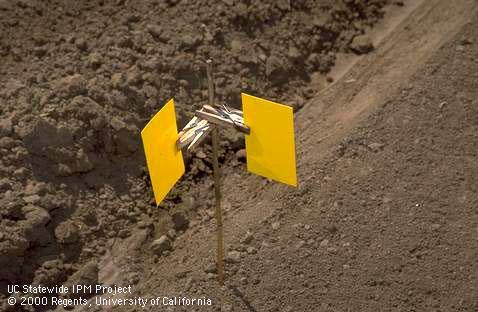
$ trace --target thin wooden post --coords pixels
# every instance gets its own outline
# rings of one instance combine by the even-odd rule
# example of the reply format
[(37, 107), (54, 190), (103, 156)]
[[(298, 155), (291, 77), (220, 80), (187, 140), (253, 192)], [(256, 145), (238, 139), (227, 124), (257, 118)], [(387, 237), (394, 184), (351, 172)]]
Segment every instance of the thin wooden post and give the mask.
[[(219, 134), (218, 127), (214, 124), (212, 131), (212, 140), (213, 162), (214, 189), (215, 191), (215, 213), (217, 229), (217, 261), (218, 281), (221, 286), (224, 285), (224, 241), (222, 217), (221, 197), (220, 182), (220, 172), (218, 159), (219, 143)], [(207, 68), (208, 85), (209, 105), (214, 107), (214, 86), (212, 74), (212, 60), (206, 60)]]

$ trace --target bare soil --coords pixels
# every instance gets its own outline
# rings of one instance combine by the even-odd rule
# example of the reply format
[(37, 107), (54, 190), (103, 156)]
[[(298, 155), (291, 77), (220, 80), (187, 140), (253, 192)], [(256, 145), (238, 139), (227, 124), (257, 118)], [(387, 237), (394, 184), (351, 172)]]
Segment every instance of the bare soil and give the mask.
[[(307, 104), (297, 115), (299, 168), (301, 185), (297, 191), (244, 174), (226, 177), (224, 182), (229, 192), (225, 202), (232, 206), (226, 217), (228, 258), (226, 287), (219, 288), (213, 272), (215, 255), (214, 220), (199, 225), (178, 238), (171, 256), (156, 260), (145, 257), (150, 269), (137, 286), (135, 294), (146, 297), (167, 296), (210, 297), (215, 305), (196, 310), (244, 311), (475, 311), (478, 307), (477, 296), (478, 216), (476, 211), (477, 197), (477, 94), (478, 8), (473, 1), (436, 1), (423, 3), (379, 45), (375, 53), (361, 59), (332, 87)], [(188, 311), (191, 307), (176, 307), (170, 310)]]
[[(182, 126), (206, 100), (204, 60), (212, 57), (215, 62), (215, 78), (218, 100), (237, 107), (241, 90), (294, 105), (297, 110), (321, 88), (333, 81), (325, 76), (334, 64), (337, 53), (362, 54), (374, 49), (364, 33), (382, 18), (387, 0), (341, 1), (121, 1), (10, 1), (0, 0), (0, 214), (0, 299), (3, 305), (7, 285), (28, 283), (51, 285), (86, 281), (91, 275), (103, 282), (115, 276), (115, 265), (99, 261), (123, 256), (114, 252), (126, 241), (137, 247), (168, 232), (183, 232), (196, 215), (210, 206), (211, 164), (204, 156), (208, 146), (188, 158), (188, 174), (159, 209), (154, 204), (138, 132), (169, 98), (174, 97), (178, 106), (178, 123)], [(221, 161), (230, 160), (238, 166), (243, 164), (235, 153), (243, 148), (243, 139), (233, 133), (224, 133)], [(136, 283), (143, 268), (140, 262), (125, 269), (121, 275)]]

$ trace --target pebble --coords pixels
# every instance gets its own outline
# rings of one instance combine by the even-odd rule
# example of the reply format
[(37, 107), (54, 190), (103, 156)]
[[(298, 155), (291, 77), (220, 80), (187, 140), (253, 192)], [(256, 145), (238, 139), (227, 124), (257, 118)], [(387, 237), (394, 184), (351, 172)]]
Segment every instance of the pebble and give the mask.
[(167, 234), (168, 237), (172, 240), (174, 240), (176, 238), (177, 234), (175, 230), (174, 229), (170, 229)]
[(366, 35), (359, 35), (361, 36), (356, 36), (353, 40), (349, 48), (357, 54), (365, 54), (370, 52), (373, 51), (374, 47), (373, 43), (370, 36)]
[(337, 249), (333, 247), (329, 247), (328, 249), (327, 247), (327, 252), (335, 254), (337, 251)]
[(39, 202), (41, 199), (41, 197), (40, 196), (35, 194), (36, 195), (31, 195), (23, 197), (23, 200), (27, 203), (35, 204)]
[(280, 227), (280, 223), (278, 222), (273, 222), (272, 225), (272, 229), (274, 230), (278, 230)]
[(95, 53), (91, 53), (88, 58), (88, 65), (95, 69), (100, 67), (102, 64), (102, 57), (100, 53), (94, 52)]
[(257, 249), (254, 247), (251, 246), (247, 248), (247, 253), (250, 254), (255, 254), (257, 253)]
[(216, 274), (217, 272), (217, 267), (215, 263), (209, 263), (207, 267), (206, 267), (204, 271), (206, 272), (204, 273), (212, 273)]
[(76, 47), (81, 51), (85, 51), (89, 48), (88, 47), (87, 41), (82, 38), (80, 38), (75, 41), (75, 43)]
[(246, 159), (246, 151), (245, 149), (241, 149), (237, 151), (235, 155), (236, 155), (236, 158), (240, 161), (245, 161)]
[(199, 150), (196, 154), (197, 157), (201, 159), (203, 159), (207, 158), (207, 155), (201, 150)]
[(327, 239), (325, 239), (320, 242), (320, 247), (324, 247), (328, 246), (329, 242), (329, 240)]
[(211, 280), (216, 278), (216, 275), (212, 273), (207, 273), (207, 279), (210, 279)]
[(241, 243), (246, 244), (252, 243), (250, 242), (252, 241), (254, 237), (252, 233), (248, 231), (247, 231), (245, 235), (241, 240)]
[(337, 232), (338, 230), (337, 226), (334, 224), (330, 224), (332, 225), (328, 225), (325, 227), (328, 232), (333, 233)]
[(130, 233), (128, 229), (121, 229), (118, 233), (118, 237), (122, 238), (126, 238), (126, 237), (130, 236)]
[(236, 263), (240, 262), (241, 257), (241, 253), (237, 251), (229, 251), (226, 256), (225, 261), (231, 263)]
[(72, 244), (78, 242), (80, 237), (79, 233), (79, 229), (77, 225), (73, 222), (69, 220), (67, 220), (57, 225), (57, 226), (54, 231), (55, 235), (55, 236), (60, 243), (67, 244)]
[(184, 270), (185, 271), (180, 271), (175, 273), (175, 277), (179, 279), (182, 279), (188, 276), (186, 275), (191, 272), (190, 271)]
[(379, 142), (375, 142), (368, 145), (368, 146), (371, 150), (376, 152), (380, 150), (384, 147), (384, 144), (378, 143)]
[(28, 174), (28, 169), (23, 167), (24, 168), (20, 168), (14, 171), (13, 176), (17, 178), (21, 178), (19, 179), (25, 178)]
[(174, 224), (174, 229), (177, 231), (183, 231), (187, 229), (189, 225), (189, 221), (184, 214), (180, 212), (177, 212), (172, 215), (172, 220)]
[(298, 242), (296, 246), (296, 249), (300, 249), (301, 248), (305, 245), (305, 241), (302, 240)]
[(172, 249), (171, 242), (169, 238), (165, 235), (163, 235), (158, 239), (153, 242), (151, 246), (152, 251), (157, 255), (166, 254), (165, 252)]

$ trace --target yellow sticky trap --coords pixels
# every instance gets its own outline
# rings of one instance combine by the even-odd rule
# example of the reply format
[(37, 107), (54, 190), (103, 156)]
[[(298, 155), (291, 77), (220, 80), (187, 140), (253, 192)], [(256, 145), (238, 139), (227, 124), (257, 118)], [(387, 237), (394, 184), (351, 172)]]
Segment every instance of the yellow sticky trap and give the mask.
[(141, 133), (146, 159), (156, 203), (158, 206), (171, 189), (183, 174), (185, 170), (182, 152), (177, 148), (176, 143), (179, 137), (177, 128), (174, 103), (172, 98), (148, 123), (144, 128)]
[(244, 122), (251, 130), (251, 134), (245, 136), (247, 162), (247, 168), (250, 172), (293, 186), (297, 186), (293, 115), (293, 110), (291, 107), (269, 101), (242, 93), (242, 101)]

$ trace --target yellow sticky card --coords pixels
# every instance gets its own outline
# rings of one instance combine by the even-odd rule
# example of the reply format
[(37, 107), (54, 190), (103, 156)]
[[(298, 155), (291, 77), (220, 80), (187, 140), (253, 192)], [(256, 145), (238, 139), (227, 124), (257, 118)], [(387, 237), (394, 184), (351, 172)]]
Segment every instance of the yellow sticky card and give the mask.
[(291, 107), (255, 97), (242, 93), (242, 101), (244, 122), (251, 130), (250, 135), (245, 136), (247, 163), (247, 168), (250, 172), (293, 186), (297, 186), (294, 131), (293, 116), (293, 110)]
[(174, 185), (184, 173), (185, 169), (182, 153), (177, 147), (176, 143), (179, 137), (177, 128), (174, 103), (172, 98), (148, 123), (144, 128), (141, 133), (146, 159), (156, 203), (158, 206)]

